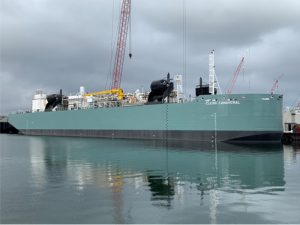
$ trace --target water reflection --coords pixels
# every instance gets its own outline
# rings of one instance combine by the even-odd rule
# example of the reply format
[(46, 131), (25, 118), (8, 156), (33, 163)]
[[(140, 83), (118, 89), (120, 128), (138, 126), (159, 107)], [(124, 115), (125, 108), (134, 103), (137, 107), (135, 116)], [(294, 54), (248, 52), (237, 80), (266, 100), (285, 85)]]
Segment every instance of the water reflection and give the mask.
[(54, 186), (59, 186), (60, 184), (65, 182), (66, 174), (67, 162), (68, 164), (67, 156), (67, 152), (64, 150), (62, 151), (55, 142), (45, 140), (42, 138), (30, 138), (30, 148), (31, 158), (32, 172), (34, 180), (36, 185), (42, 185), (46, 182)]
[(153, 205), (163, 206), (169, 208), (171, 207), (171, 202), (175, 193), (174, 188), (175, 190), (175, 185), (174, 181), (172, 177), (165, 177), (158, 175), (146, 175), (152, 196), (151, 200), (154, 201), (160, 201)]
[[(31, 166), (33, 183), (40, 188), (49, 188), (49, 186), (59, 188), (68, 188), (76, 194), (84, 193), (88, 190), (95, 195), (105, 195), (106, 200), (96, 204), (103, 204), (112, 209), (113, 223), (129, 223), (133, 215), (132, 205), (150, 195), (149, 200), (154, 207), (170, 210), (197, 201), (199, 205), (208, 206), (209, 216), (209, 222), (218, 223), (218, 208), (222, 202), (230, 202), (224, 193), (238, 194), (241, 202), (247, 202), (247, 194), (275, 194), (285, 190), (284, 167), (284, 158), (289, 158), (292, 150), (283, 151), (283, 147), (278, 145), (270, 146), (253, 146), (218, 144), (217, 149), (214, 143), (191, 143), (175, 142), (141, 141), (97, 139), (59, 138), (49, 137), (31, 137), (30, 142)], [(242, 210), (247, 211), (247, 206)]]
[(297, 144), (291, 145), (285, 145), (284, 148), (284, 161), (288, 163), (289, 164), (296, 162), (297, 158), (297, 154), (299, 154), (300, 150), (300, 142), (295, 143)]

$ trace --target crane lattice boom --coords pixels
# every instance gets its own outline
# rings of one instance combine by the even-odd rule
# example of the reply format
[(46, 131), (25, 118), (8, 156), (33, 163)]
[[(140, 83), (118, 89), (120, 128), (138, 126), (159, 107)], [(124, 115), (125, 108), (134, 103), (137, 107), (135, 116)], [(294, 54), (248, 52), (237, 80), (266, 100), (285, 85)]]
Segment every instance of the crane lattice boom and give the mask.
[(275, 90), (279, 87), (278, 86), (279, 81), (283, 75), (280, 75), (275, 81), (273, 84), (273, 85), (270, 92), (272, 94), (274, 94)]
[(114, 69), (113, 70), (112, 85), (111, 89), (119, 89), (121, 81), (122, 73), (124, 58), (126, 44), (128, 29), (128, 25), (130, 16), (131, 6), (131, 0), (123, 0), (122, 3), (120, 18), (119, 23), (119, 27), (117, 43), (115, 55)]
[(273, 94), (274, 94), (275, 89), (278, 88), (278, 84), (279, 80), (277, 79), (274, 83), (271, 89), (270, 93)]
[(244, 62), (244, 58), (243, 56), (234, 74), (232, 81), (231, 81), (229, 89), (227, 90), (227, 94), (231, 94), (234, 86), (236, 82), (238, 76), (240, 72)]

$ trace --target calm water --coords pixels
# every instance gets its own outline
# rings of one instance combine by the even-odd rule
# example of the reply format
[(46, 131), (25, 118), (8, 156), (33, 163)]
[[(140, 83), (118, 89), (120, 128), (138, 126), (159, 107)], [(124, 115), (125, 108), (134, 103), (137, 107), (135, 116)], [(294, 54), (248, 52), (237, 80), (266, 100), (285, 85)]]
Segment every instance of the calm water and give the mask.
[(300, 223), (300, 148), (276, 146), (241, 146), (220, 144), (216, 147), (209, 144), (191, 144), (154, 142), (84, 138), (32, 137), (9, 135), (0, 135), (1, 151), (1, 223)]

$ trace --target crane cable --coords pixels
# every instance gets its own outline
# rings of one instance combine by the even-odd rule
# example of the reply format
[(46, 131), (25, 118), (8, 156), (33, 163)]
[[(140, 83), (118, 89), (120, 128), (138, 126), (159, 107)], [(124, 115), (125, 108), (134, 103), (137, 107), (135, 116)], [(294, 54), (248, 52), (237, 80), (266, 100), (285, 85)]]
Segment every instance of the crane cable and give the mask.
[(105, 86), (105, 90), (107, 89), (108, 85), (108, 81), (112, 74), (112, 65), (114, 49), (115, 42), (114, 39), (114, 30), (115, 16), (115, 12), (114, 14), (115, 8), (115, 0), (112, 0), (112, 14), (111, 31), (111, 39), (110, 48), (111, 46), (110, 53), (110, 59), (109, 66), (106, 79)]
[(131, 60), (132, 56), (132, 41), (131, 26), (132, 28), (131, 22), (132, 8), (131, 4), (130, 6), (130, 10), (129, 21), (129, 57)]
[(182, 50), (182, 65), (183, 69), (184, 83), (184, 92), (186, 96), (186, 89), (187, 83), (186, 85), (187, 77), (186, 59), (187, 58), (186, 55), (186, 4), (185, 0), (182, 0), (182, 39), (183, 43)]

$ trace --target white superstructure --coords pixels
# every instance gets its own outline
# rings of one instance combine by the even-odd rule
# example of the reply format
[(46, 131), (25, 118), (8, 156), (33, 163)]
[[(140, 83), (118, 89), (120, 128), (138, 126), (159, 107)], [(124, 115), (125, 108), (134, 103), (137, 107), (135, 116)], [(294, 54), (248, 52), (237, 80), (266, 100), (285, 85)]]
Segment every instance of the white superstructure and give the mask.
[(79, 91), (78, 93), (71, 95), (69, 95), (67, 99), (68, 99), (68, 110), (74, 110), (88, 108), (89, 104), (93, 102), (93, 97), (91, 96), (86, 97), (85, 94), (86, 94), (84, 86), (80, 86)]
[(45, 105), (46, 107), (47, 101), (46, 94), (41, 90), (37, 90), (35, 95), (34, 96), (32, 100), (32, 112), (43, 112), (45, 109)]
[(176, 94), (176, 102), (183, 102), (185, 98), (183, 91), (183, 76), (181, 75), (175, 75), (174, 78), (174, 87)]
[(83, 95), (85, 94), (85, 87), (84, 86), (80, 86), (80, 95), (84, 96)]
[[(62, 95), (62, 91), (60, 94), (53, 94), (48, 96), (49, 102), (50, 105), (46, 111), (76, 110), (84, 109), (99, 108), (109, 107), (124, 106), (129, 106), (146, 104), (148, 100), (148, 96), (150, 92), (147, 91), (145, 92), (138, 89), (134, 92), (124, 93), (122, 89), (117, 89), (107, 90), (96, 92), (87, 92), (84, 86), (80, 86), (78, 91), (75, 93), (67, 95)], [(174, 83), (174, 87), (173, 91), (169, 94), (169, 103), (178, 103), (186, 101), (183, 90), (183, 75), (175, 75), (173, 78)], [(48, 102), (47, 99), (47, 95), (40, 90), (34, 95), (32, 102), (32, 112), (41, 112), (45, 111), (46, 106)]]

